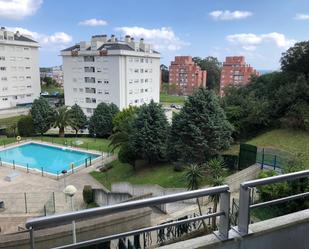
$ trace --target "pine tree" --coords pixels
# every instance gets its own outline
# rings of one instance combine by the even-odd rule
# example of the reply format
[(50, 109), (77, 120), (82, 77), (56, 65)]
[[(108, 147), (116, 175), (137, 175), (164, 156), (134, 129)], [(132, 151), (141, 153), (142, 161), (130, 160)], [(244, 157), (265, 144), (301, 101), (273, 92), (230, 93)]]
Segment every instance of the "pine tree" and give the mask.
[(40, 134), (42, 135), (50, 129), (53, 123), (54, 119), (54, 112), (53, 110), (45, 99), (41, 97), (42, 98), (36, 99), (34, 101), (32, 107), (30, 111), (33, 121), (34, 128), (35, 132)]
[(141, 106), (137, 116), (133, 123), (133, 132), (129, 138), (129, 142), (133, 149), (136, 155), (140, 158), (148, 161), (149, 164), (155, 163), (166, 158), (166, 145), (169, 126), (165, 115), (164, 111), (160, 105), (151, 101), (150, 104)]
[(95, 110), (94, 113), (90, 119), (89, 124), (89, 131), (90, 135), (94, 136), (94, 134), (99, 137), (107, 137), (111, 135), (113, 130), (113, 125), (112, 121), (114, 117), (119, 111), (118, 107), (115, 104), (111, 103), (113, 104), (100, 103)]
[(232, 139), (231, 136), (233, 128), (227, 119), (224, 111), (221, 107), (218, 99), (214, 92), (200, 88), (193, 95), (188, 98), (179, 114), (174, 116), (169, 139), (169, 158), (172, 160), (180, 160), (191, 163), (204, 163), (220, 151), (229, 147)]

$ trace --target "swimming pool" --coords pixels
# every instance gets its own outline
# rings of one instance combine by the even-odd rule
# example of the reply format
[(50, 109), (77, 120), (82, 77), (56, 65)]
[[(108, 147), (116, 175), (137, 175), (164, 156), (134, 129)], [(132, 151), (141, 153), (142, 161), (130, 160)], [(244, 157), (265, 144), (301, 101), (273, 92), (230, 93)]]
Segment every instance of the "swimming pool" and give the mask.
[(74, 163), (74, 167), (78, 167), (85, 164), (85, 159), (95, 159), (99, 157), (99, 154), (89, 153), (72, 149), (53, 146), (31, 142), (32, 143), (23, 144), (12, 148), (4, 149), (0, 151), (0, 155), (1, 161), (6, 163), (18, 165), (31, 168), (50, 173), (55, 174), (61, 173), (62, 170), (71, 170), (71, 164)]

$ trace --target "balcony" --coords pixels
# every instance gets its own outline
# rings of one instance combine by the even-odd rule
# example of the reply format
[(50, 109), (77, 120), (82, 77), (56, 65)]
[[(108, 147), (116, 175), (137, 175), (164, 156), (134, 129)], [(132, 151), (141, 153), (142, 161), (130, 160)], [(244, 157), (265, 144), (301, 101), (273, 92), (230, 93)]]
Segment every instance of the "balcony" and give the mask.
[[(26, 230), (15, 236), (19, 241), (18, 248), (56, 248), (60, 249), (69, 248), (149, 248), (160, 247), (166, 249), (182, 248), (241, 249), (245, 248), (282, 249), (294, 248), (299, 249), (306, 249), (309, 242), (308, 232), (309, 228), (309, 209), (279, 217), (251, 224), (250, 219), (250, 210), (261, 207), (266, 207), (309, 196), (309, 192), (289, 196), (265, 202), (254, 203), (251, 194), (253, 187), (301, 179), (309, 177), (309, 170), (298, 172), (266, 178), (240, 183), (238, 219), (236, 226), (231, 226), (232, 216), (231, 217), (230, 187), (226, 185), (162, 196), (130, 201), (118, 204), (28, 220), (26, 224)], [(220, 195), (220, 206), (217, 212), (197, 215), (176, 220), (172, 220), (156, 225), (150, 224), (151, 207), (159, 207), (164, 204), (211, 196), (209, 195)], [(215, 216), (217, 221), (217, 231), (207, 233), (203, 228), (203, 221), (214, 218)], [(16, 245), (16, 240), (6, 244), (8, 248), (15, 248), (8, 245)]]

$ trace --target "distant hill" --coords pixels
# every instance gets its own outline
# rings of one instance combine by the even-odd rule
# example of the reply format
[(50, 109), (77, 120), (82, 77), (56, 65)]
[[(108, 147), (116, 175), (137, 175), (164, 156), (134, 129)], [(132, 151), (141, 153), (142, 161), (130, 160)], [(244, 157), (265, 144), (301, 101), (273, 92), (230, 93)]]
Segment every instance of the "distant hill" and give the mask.
[(274, 72), (275, 71), (277, 70), (257, 70), (261, 75)]

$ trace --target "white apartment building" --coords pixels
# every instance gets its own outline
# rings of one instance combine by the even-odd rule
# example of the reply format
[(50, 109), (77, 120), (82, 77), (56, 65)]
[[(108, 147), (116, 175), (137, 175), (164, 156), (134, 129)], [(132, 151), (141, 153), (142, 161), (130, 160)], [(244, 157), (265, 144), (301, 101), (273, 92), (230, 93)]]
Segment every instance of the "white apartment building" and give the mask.
[(160, 54), (152, 49), (151, 44), (145, 44), (143, 39), (137, 42), (129, 36), (126, 36), (124, 41), (119, 41), (112, 35), (110, 39), (105, 35), (97, 35), (91, 37), (91, 42), (87, 43), (83, 41), (76, 45), (61, 51), (63, 60), (65, 104), (71, 106), (76, 103), (81, 106), (87, 116), (91, 116), (97, 105), (102, 102), (115, 104), (121, 109), (125, 108), (131, 105), (139, 106), (152, 100), (159, 103), (160, 79)]
[(12, 108), (18, 105), (24, 105), (32, 103), (34, 99), (40, 97), (40, 78), (38, 60), (38, 50), (39, 44), (27, 36), (23, 35), (18, 32), (15, 33), (7, 30), (3, 27), (1, 27), (0, 32), (0, 109)]

